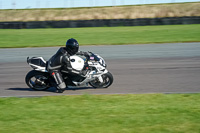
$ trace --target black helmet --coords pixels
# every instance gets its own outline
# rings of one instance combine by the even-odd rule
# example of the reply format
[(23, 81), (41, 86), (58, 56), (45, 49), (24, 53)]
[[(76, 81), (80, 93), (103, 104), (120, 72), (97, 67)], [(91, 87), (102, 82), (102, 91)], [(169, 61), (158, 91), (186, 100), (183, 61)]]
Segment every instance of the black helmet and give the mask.
[(72, 38), (70, 39), (66, 42), (66, 51), (71, 55), (73, 55), (77, 53), (79, 49), (79, 45), (77, 41), (78, 40), (76, 40)]

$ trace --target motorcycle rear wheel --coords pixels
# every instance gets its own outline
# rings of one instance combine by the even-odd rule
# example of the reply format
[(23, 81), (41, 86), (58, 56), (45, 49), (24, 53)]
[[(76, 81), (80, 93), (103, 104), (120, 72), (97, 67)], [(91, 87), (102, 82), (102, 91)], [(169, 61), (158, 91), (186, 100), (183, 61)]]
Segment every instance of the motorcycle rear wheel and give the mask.
[(26, 75), (25, 80), (26, 83), (31, 89), (39, 91), (43, 91), (48, 89), (50, 87), (48, 81), (49, 81), (48, 79), (49, 75), (46, 73), (41, 72), (33, 70), (31, 71)]
[(89, 82), (90, 85), (95, 88), (108, 88), (113, 82), (113, 77), (111, 73), (109, 72), (107, 73), (102, 75), (103, 81), (103, 83), (102, 83), (97, 79), (93, 81)]

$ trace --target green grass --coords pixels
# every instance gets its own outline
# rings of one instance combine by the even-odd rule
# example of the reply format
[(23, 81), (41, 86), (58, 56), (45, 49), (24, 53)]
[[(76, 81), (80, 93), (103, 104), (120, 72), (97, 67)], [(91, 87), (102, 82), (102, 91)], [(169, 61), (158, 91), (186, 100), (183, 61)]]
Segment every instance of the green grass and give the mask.
[(80, 45), (103, 45), (126, 44), (137, 44), (156, 43), (160, 43), (183, 42), (200, 42), (200, 24), (194, 24), (192, 25), (176, 25), (154, 26), (149, 26), (115, 27), (106, 27), (84, 28), (65, 28), (51, 29), (53, 28), (45, 29), (0, 29), (0, 48), (21, 47), (38, 47), (59, 46), (64, 46), (67, 39), (69, 38), (73, 38), (77, 39)]
[(3, 133), (63, 133), (124, 133), (170, 133), (199, 133), (200, 129), (200, 94), (140, 94), (136, 95), (132, 94), (124, 95), (92, 95), (84, 94), (86, 95), (72, 96), (57, 96), (47, 97), (25, 98), (0, 98), (0, 132)]

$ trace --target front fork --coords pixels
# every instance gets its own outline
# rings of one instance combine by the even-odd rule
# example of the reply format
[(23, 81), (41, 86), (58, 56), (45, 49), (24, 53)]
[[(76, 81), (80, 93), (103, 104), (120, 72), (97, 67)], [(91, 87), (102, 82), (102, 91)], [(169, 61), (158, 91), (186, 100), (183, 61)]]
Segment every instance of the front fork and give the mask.
[(98, 79), (102, 84), (103, 80), (102, 75), (107, 73), (109, 71), (106, 69), (103, 71), (99, 71), (102, 73), (100, 73), (93, 71), (92, 71), (87, 74), (86, 75), (85, 81), (84, 79), (82, 82), (77, 82), (73, 81), (74, 84), (78, 86), (85, 84), (94, 80), (98, 78)]
[(99, 82), (103, 83), (104, 81), (102, 75), (107, 73), (109, 71), (106, 69), (102, 72), (104, 73), (102, 73), (97, 77), (99, 81)]

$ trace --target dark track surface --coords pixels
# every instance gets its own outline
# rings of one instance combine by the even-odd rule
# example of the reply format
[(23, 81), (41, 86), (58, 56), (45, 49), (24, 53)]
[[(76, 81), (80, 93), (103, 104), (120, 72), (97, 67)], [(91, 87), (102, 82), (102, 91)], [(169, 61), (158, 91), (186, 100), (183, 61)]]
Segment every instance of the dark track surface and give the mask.
[(81, 50), (85, 51), (89, 50), (101, 55), (105, 58), (108, 65), (108, 70), (113, 74), (114, 78), (114, 83), (109, 88), (105, 89), (96, 89), (89, 87), (73, 88), (69, 88), (62, 94), (55, 93), (55, 88), (51, 88), (46, 91), (34, 91), (28, 88), (24, 82), (24, 78), (27, 72), (32, 69), (26, 63), (26, 56), (43, 56), (47, 59), (54, 53), (55, 53), (58, 48), (40, 48), (4, 49), (0, 49), (0, 93), (0, 97), (13, 96), (35, 96), (58, 95), (72, 95), (89, 93), (90, 94), (107, 94), (148, 93), (200, 93), (200, 43), (184, 43), (182, 44), (157, 44), (135, 45), (111, 46), (90, 46), (81, 47)]

